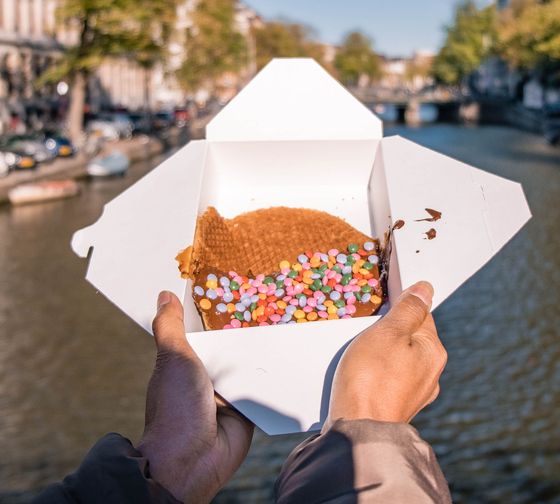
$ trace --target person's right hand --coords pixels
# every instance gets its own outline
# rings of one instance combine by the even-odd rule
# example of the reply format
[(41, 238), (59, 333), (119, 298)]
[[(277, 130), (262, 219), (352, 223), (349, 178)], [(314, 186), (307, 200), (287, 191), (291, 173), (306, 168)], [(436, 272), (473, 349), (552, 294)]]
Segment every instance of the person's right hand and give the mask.
[(391, 422), (408, 422), (422, 409), (436, 398), (439, 392), (439, 379), (447, 360), (447, 354), (438, 336), (430, 310), (433, 294), (433, 287), (428, 282), (418, 282), (403, 292), (387, 315), (378, 322), (358, 335), (347, 348), (338, 365), (334, 378), (328, 417), (324, 429), (339, 419), (368, 419)]

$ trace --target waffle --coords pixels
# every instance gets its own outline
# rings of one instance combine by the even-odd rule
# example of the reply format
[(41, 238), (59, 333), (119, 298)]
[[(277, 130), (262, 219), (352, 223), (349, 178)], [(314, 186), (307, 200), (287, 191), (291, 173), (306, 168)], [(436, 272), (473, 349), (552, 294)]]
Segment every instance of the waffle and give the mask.
[[(278, 272), (280, 261), (286, 260), (294, 264), (302, 253), (325, 252), (331, 249), (346, 250), (348, 244), (374, 241), (378, 251), (378, 242), (357, 230), (339, 218), (322, 211), (308, 209), (281, 207), (262, 209), (242, 214), (231, 219), (222, 218), (214, 207), (209, 207), (198, 219), (193, 245), (180, 253), (177, 258), (182, 276), (192, 278), (194, 285), (204, 285), (208, 274), (213, 273), (219, 278), (233, 271), (244, 277), (253, 277), (262, 273), (271, 275)], [(199, 296), (193, 295), (206, 329), (222, 329), (230, 318), (230, 313), (219, 314), (212, 310), (201, 309)], [(356, 316), (369, 315), (379, 308), (369, 304), (364, 314), (364, 306)], [(379, 280), (379, 271), (375, 266), (375, 277)], [(382, 294), (380, 288), (377, 294)]]

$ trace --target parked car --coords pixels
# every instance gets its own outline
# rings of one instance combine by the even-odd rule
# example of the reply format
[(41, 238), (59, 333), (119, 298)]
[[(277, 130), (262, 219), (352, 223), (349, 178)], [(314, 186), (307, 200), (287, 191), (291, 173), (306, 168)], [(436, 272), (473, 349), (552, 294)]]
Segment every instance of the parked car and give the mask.
[(154, 129), (158, 130), (162, 130), (170, 128), (174, 123), (175, 118), (173, 113), (169, 111), (158, 111), (153, 116), (153, 125)]
[(3, 152), (0, 152), (0, 178), (2, 178), (8, 175), (10, 171), (10, 166), (6, 160)]
[(189, 122), (191, 118), (189, 110), (186, 108), (175, 108), (174, 113), (174, 120), (175, 124), (179, 127), (185, 127)]
[(6, 176), (11, 170), (23, 170), (36, 168), (37, 164), (33, 157), (17, 151), (9, 150), (2, 148), (0, 151), (0, 176)]
[(53, 152), (56, 156), (63, 157), (69, 157), (75, 154), (75, 149), (72, 143), (68, 137), (62, 133), (55, 130), (51, 131), (45, 131), (43, 136), (45, 145), (49, 151)]
[(146, 134), (150, 133), (150, 116), (142, 112), (136, 113), (130, 113), (129, 116), (133, 126), (133, 134)]
[(560, 104), (555, 105), (549, 105), (543, 109), (543, 130), (545, 138), (550, 145), (560, 145)]
[(134, 125), (128, 113), (119, 112), (112, 114), (112, 120), (116, 123), (120, 133), (121, 138), (130, 138), (132, 135)]
[(48, 149), (45, 144), (41, 135), (35, 134), (24, 134), (20, 135), (14, 135), (3, 137), (0, 141), (0, 149), (2, 149), (33, 157), (36, 162), (39, 163), (52, 161), (56, 156), (56, 154)]
[(119, 130), (117, 126), (114, 122), (99, 118), (96, 118), (89, 121), (86, 130), (89, 135), (99, 136), (107, 140), (113, 141), (114, 140), (118, 140), (120, 136)]
[(133, 124), (128, 114), (122, 113), (107, 113), (98, 115), (97, 117), (90, 120), (87, 126), (88, 133), (100, 133), (106, 140), (116, 140), (124, 138), (129, 138), (132, 136), (133, 128)]

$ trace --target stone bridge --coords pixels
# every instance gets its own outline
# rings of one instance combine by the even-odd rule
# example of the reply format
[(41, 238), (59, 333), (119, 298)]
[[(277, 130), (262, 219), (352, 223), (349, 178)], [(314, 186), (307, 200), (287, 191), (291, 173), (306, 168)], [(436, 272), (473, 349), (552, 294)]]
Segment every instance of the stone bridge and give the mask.
[(408, 124), (417, 124), (421, 122), (420, 115), (420, 107), (424, 104), (435, 106), (437, 112), (437, 121), (455, 122), (461, 119), (467, 120), (476, 120), (476, 104), (468, 102), (459, 92), (455, 93), (445, 89), (437, 88), (431, 91), (414, 93), (407, 90), (398, 89), (377, 88), (351, 88), (350, 91), (369, 108), (373, 110), (378, 106), (391, 105), (395, 107), (397, 112), (397, 122), (402, 122)]

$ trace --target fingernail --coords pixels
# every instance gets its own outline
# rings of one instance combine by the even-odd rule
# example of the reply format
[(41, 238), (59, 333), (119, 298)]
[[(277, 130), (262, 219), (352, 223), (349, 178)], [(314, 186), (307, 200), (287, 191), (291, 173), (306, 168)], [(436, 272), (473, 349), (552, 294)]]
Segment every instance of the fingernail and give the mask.
[(157, 304), (157, 309), (159, 310), (165, 305), (171, 301), (171, 296), (170, 292), (166, 291), (161, 291), (158, 297)]
[(431, 307), (434, 291), (432, 285), (428, 282), (424, 281), (420, 281), (407, 289), (402, 294), (411, 294), (416, 296), (422, 300), (428, 307)]

